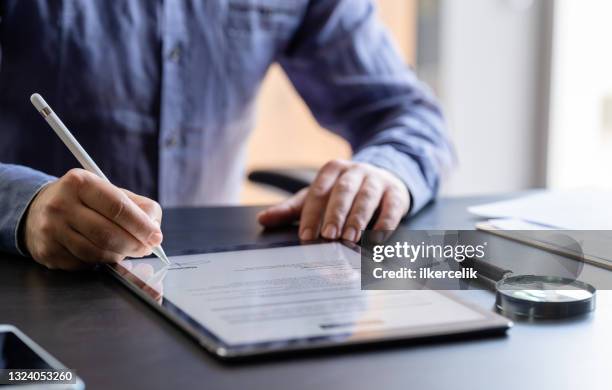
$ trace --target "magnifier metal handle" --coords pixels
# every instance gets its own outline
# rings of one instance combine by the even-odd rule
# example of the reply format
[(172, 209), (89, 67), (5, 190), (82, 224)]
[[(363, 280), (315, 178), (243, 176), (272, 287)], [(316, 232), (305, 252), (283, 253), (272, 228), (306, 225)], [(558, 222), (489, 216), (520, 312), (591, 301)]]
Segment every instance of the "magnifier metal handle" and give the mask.
[(496, 282), (504, 278), (513, 273), (511, 270), (503, 269), (494, 265), (490, 262), (476, 259), (472, 258), (468, 258), (461, 262), (461, 267), (472, 268), (477, 272), (478, 277), (484, 277), (493, 281)]

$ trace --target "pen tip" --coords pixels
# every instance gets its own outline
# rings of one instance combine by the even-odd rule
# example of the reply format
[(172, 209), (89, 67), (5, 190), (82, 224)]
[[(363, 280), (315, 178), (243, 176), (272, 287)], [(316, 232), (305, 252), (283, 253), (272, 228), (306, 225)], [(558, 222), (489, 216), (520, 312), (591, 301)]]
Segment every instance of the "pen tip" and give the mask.
[(157, 246), (159, 247), (154, 248), (153, 252), (167, 265), (171, 265), (171, 263), (169, 259), (165, 253), (161, 246)]

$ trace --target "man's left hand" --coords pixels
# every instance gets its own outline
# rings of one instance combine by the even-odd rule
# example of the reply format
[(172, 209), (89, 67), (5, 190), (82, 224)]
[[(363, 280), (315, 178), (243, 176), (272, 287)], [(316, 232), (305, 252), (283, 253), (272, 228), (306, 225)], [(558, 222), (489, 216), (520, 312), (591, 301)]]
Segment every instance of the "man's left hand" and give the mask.
[(327, 239), (343, 239), (355, 242), (359, 240), (362, 233), (379, 209), (378, 215), (373, 227), (374, 230), (394, 230), (410, 207), (410, 195), (404, 183), (392, 173), (369, 164), (344, 160), (333, 160), (323, 166), (312, 184), (281, 203), (271, 207), (259, 214), (258, 219), (261, 224), (267, 227), (280, 226), (300, 218), (299, 236), (302, 241), (313, 240), (321, 236)]

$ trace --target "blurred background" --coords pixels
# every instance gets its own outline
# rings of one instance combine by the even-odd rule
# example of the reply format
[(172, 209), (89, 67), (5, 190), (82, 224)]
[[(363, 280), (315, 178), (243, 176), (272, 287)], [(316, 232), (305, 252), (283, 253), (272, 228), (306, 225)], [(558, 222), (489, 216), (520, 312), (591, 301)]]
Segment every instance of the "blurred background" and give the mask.
[[(612, 176), (609, 172), (612, 165), (612, 51), (605, 50), (612, 33), (612, 2), (597, 0), (377, 0), (379, 14), (395, 39), (404, 58), (435, 91), (442, 103), (459, 159), (458, 168), (446, 179), (441, 195), (463, 195), (501, 193), (533, 188), (612, 188)], [(247, 170), (274, 168), (317, 168), (332, 158), (348, 158), (351, 150), (343, 140), (319, 127), (280, 69), (275, 66), (268, 74), (260, 95), (257, 128), (250, 138)], [(245, 204), (271, 203), (287, 195), (246, 181), (241, 201)]]

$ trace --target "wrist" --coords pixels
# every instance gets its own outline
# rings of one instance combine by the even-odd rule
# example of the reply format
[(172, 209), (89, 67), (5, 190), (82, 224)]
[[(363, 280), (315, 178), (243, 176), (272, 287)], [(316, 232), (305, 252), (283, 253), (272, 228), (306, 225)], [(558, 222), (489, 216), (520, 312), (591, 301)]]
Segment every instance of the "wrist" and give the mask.
[(28, 223), (30, 220), (31, 213), (37, 200), (40, 196), (47, 188), (51, 181), (42, 185), (34, 194), (27, 205), (18, 223), (16, 230), (16, 241), (17, 249), (20, 253), (22, 255), (26, 257), (32, 257), (28, 240)]

